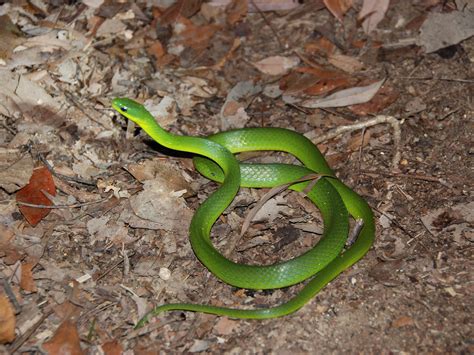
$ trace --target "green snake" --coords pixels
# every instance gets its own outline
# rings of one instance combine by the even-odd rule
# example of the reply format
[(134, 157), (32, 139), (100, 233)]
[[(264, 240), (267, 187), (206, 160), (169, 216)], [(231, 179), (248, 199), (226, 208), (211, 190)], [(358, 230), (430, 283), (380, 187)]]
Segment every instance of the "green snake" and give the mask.
[[(308, 139), (297, 132), (280, 128), (247, 128), (228, 131), (205, 137), (182, 136), (173, 134), (163, 129), (142, 105), (128, 98), (117, 98), (112, 101), (112, 106), (116, 111), (137, 124), (156, 142), (169, 149), (196, 154), (193, 160), (196, 168), (202, 175), (220, 183), (220, 187), (197, 208), (190, 225), (190, 242), (197, 257), (213, 274), (226, 283), (241, 288), (261, 290), (286, 287), (310, 279), (299, 293), (287, 302), (271, 308), (255, 309), (239, 309), (188, 303), (164, 304), (153, 309), (138, 322), (137, 327), (144, 325), (150, 317), (165, 311), (180, 310), (201, 312), (237, 318), (261, 319), (278, 317), (292, 313), (300, 308), (333, 279), (364, 256), (374, 242), (375, 228), (372, 210), (360, 196), (336, 178), (318, 148)], [(235, 197), (240, 187), (274, 187), (285, 184), (292, 184), (289, 188), (296, 191), (304, 191), (308, 197), (320, 210), (324, 225), (324, 232), (318, 244), (310, 250), (296, 258), (276, 264), (263, 266), (238, 264), (226, 258), (215, 249), (210, 238), (210, 232), (213, 225)], [(282, 151), (294, 155), (303, 165), (271, 164), (246, 164), (237, 162), (234, 153), (265, 150)], [(355, 242), (348, 248), (344, 249), (349, 229), (349, 214), (356, 220), (362, 220), (363, 226)], [(322, 176), (315, 182), (301, 181), (304, 177), (316, 173)]]

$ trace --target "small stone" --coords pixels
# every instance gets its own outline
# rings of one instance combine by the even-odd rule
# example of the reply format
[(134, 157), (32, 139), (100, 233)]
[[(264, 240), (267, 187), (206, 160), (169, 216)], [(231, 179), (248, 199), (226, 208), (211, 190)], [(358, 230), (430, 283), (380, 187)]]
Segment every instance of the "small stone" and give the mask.
[(163, 267), (159, 269), (159, 276), (162, 280), (166, 281), (170, 279), (171, 275), (171, 271), (167, 268)]

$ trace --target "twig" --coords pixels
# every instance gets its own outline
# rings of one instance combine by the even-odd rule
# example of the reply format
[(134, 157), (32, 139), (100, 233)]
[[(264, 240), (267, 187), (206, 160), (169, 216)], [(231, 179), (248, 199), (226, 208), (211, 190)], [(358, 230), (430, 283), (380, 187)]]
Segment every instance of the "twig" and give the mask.
[(442, 185), (447, 187), (452, 188), (452, 184), (441, 178), (426, 175), (416, 174), (396, 173), (376, 171), (366, 170), (359, 171), (363, 174), (368, 175), (379, 175), (391, 177), (400, 177), (419, 180), (438, 183)]
[(249, 227), (252, 220), (258, 212), (268, 200), (285, 190), (290, 186), (296, 183), (312, 180), (309, 183), (305, 188), (303, 192), (307, 194), (314, 186), (319, 179), (327, 175), (316, 174), (309, 174), (289, 183), (281, 185), (274, 187), (265, 194), (256, 204), (250, 211), (247, 215), (243, 223), (240, 235), (241, 238)]
[(385, 123), (391, 125), (394, 131), (393, 136), (395, 152), (392, 159), (392, 169), (397, 169), (401, 156), (400, 150), (401, 134), (400, 122), (392, 116), (379, 115), (368, 120), (367, 121), (339, 127), (321, 136), (313, 137), (312, 138), (314, 130), (304, 134), (313, 141), (314, 144), (318, 144), (323, 142), (334, 138), (344, 133), (351, 132), (376, 125)]
[(53, 175), (60, 179), (68, 181), (71, 181), (79, 183), (90, 186), (95, 186), (97, 185), (93, 182), (81, 179), (82, 178), (75, 177), (71, 177), (63, 174), (57, 173), (47, 160), (42, 154), (37, 155), (39, 159), (46, 167), (51, 173)]
[(93, 201), (81, 203), (66, 205), (49, 205), (35, 204), (18, 201), (17, 202), (18, 206), (19, 205), (36, 208), (49, 209), (53, 209), (74, 208), (79, 208), (90, 205), (96, 204), (107, 201), (108, 200), (114, 196), (112, 193), (111, 195), (96, 201)]
[(124, 250), (124, 257), (116, 262), (112, 265), (106, 270), (101, 274), (94, 279), (95, 282), (97, 282), (103, 278), (103, 277), (107, 276), (110, 272), (116, 268), (127, 259), (135, 255), (135, 251), (130, 251), (132, 252), (128, 255)]
[(31, 336), (46, 319), (47, 318), (53, 313), (53, 309), (49, 309), (45, 314), (43, 314), (39, 320), (23, 334), (15, 340), (12, 344), (8, 349), (11, 354), (16, 353), (16, 352)]
[(18, 314), (21, 310), (21, 306), (18, 301), (16, 297), (16, 296), (11, 288), (10, 284), (6, 279), (2, 279), (2, 282), (3, 288), (8, 298), (13, 305), (15, 309), (15, 314)]
[(364, 220), (360, 219), (357, 219), (355, 224), (353, 228), (350, 232), (348, 238), (346, 242), (346, 248), (348, 248), (354, 244), (354, 243), (357, 239), (364, 225)]
[(374, 207), (372, 207), (375, 211), (384, 216), (399, 229), (409, 237), (412, 239), (414, 238), (412, 234), (403, 227), (399, 222), (392, 218), (384, 212)]
[(360, 145), (358, 151), (359, 149), (358, 156), (358, 164), (357, 168), (358, 172), (357, 177), (357, 184), (359, 181), (360, 173), (361, 169), (362, 159), (362, 154), (364, 145), (364, 141), (366, 132), (366, 128), (364, 127), (362, 130), (362, 137)]
[(80, 103), (79, 103), (73, 95), (67, 92), (64, 92), (65, 96), (69, 101), (71, 103), (75, 106), (87, 117), (91, 120), (95, 122), (101, 126), (105, 128), (106, 128), (104, 124), (104, 123), (87, 113), (85, 107)]
[[(12, 128), (8, 125), (2, 122), (1, 124), (3, 128), (7, 130), (8, 132), (14, 136), (15, 136), (17, 132)], [(7, 119), (12, 118), (2, 113), (0, 113), (0, 117), (4, 117), (2, 118)]]
[(256, 4), (254, 0), (250, 0), (250, 1), (264, 21), (265, 23), (270, 29), (274, 35), (282, 51), (285, 50), (285, 47), (280, 39), (278, 34), (271, 23), (266, 17), (259, 7)]
[(474, 83), (474, 80), (468, 79), (449, 78), (445, 78), (427, 77), (413, 77), (407, 76), (409, 77), (400, 77), (400, 79), (415, 80), (428, 80), (447, 81), (455, 82), (466, 83), (470, 84)]

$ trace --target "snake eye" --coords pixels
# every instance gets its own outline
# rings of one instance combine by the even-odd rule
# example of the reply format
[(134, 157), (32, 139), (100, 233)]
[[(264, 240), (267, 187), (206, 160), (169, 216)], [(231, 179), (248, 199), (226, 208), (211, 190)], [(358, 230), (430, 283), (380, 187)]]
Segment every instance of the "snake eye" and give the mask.
[(123, 112), (127, 112), (128, 110), (129, 109), (125, 106), (120, 106), (120, 110)]

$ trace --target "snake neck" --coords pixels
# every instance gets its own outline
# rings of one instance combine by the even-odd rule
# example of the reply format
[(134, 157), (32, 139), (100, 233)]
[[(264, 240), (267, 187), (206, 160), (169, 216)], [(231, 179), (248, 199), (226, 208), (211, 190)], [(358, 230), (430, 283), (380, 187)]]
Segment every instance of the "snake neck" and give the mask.
[(225, 175), (234, 174), (240, 175), (238, 163), (231, 152), (221, 145), (215, 142), (199, 137), (176, 135), (169, 132), (164, 129), (153, 119), (139, 125), (150, 137), (161, 145), (169, 149), (197, 154), (208, 158), (216, 162), (221, 167), (225, 174)]

